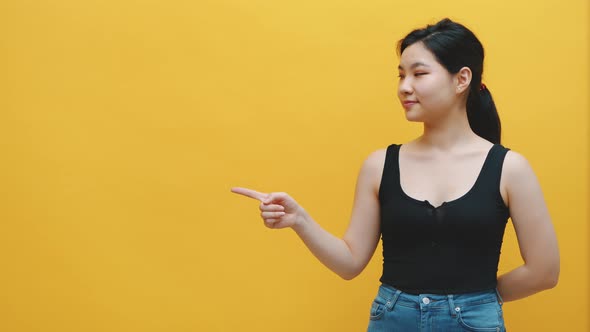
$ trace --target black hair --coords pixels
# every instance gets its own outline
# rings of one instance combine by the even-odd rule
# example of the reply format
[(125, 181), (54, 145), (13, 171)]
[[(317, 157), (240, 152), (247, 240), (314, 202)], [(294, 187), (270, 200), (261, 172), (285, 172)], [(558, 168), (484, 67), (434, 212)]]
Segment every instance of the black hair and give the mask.
[(484, 52), (483, 46), (474, 33), (464, 26), (446, 18), (433, 25), (428, 25), (424, 28), (412, 31), (398, 43), (398, 51), (400, 55), (409, 46), (420, 41), (434, 55), (438, 62), (452, 74), (458, 73), (461, 68), (466, 67), (470, 68), (472, 75), (467, 100), (467, 115), (471, 129), (478, 135), (493, 143), (501, 144), (501, 125), (498, 113), (490, 92), (482, 83)]

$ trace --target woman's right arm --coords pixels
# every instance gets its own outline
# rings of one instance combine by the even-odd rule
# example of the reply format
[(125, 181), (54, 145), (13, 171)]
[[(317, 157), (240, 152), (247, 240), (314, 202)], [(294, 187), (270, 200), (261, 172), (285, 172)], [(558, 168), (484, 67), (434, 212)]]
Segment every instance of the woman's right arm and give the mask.
[(260, 210), (266, 225), (271, 228), (280, 228), (291, 227), (299, 236), (315, 257), (327, 267), (344, 279), (349, 280), (357, 276), (366, 266), (374, 253), (380, 237), (380, 220), (378, 194), (386, 151), (382, 149), (372, 153), (364, 162), (359, 172), (355, 190), (354, 200), (350, 222), (343, 237), (339, 238), (326, 231), (293, 199), (287, 193), (275, 193), (265, 194), (242, 188), (233, 188), (231, 191), (261, 200)]

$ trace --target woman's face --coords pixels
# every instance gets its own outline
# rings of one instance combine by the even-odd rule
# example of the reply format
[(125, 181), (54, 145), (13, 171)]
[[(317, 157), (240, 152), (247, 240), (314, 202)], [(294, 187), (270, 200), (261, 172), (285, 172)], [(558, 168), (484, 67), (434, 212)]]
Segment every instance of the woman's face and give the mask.
[(437, 61), (432, 53), (424, 46), (422, 42), (417, 42), (407, 47), (401, 55), (399, 69), (399, 77), (398, 96), (405, 110), (406, 118), (410, 121), (423, 121), (434, 120), (445, 115), (458, 101), (454, 77)]

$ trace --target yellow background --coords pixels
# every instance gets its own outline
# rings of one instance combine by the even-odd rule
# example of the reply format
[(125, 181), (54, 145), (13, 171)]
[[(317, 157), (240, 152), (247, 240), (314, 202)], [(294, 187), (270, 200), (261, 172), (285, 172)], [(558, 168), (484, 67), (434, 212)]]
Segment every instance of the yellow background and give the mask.
[[(588, 0), (502, 1), (269, 1), (150, 1), (6, 0), (0, 6), (0, 331), (364, 331), (381, 272), (381, 246), (365, 271), (351, 282), (341, 279), (317, 262), (291, 230), (275, 231), (263, 227), (256, 202), (230, 193), (230, 186), (243, 186), (265, 191), (286, 191), (299, 201), (324, 228), (340, 236), (348, 224), (357, 172), (367, 154), (392, 143), (405, 142), (420, 134), (421, 126), (406, 121), (396, 96), (396, 42), (409, 31), (447, 16), (469, 26), (481, 39), (487, 51), (484, 81), (495, 98), (503, 123), (503, 144), (527, 157), (540, 179), (558, 235), (562, 259), (560, 284), (554, 289), (504, 306), (509, 331), (587, 331), (589, 306), (588, 110), (589, 7)], [(512, 226), (508, 226), (500, 267), (502, 273), (521, 263)]]

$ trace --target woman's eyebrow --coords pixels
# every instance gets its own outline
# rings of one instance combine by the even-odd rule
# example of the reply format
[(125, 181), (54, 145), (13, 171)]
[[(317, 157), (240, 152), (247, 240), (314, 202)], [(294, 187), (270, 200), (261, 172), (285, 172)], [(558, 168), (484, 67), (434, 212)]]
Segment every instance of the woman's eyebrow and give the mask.
[[(429, 67), (428, 65), (422, 62), (417, 62), (413, 63), (410, 67), (410, 69), (413, 69), (419, 66)], [(402, 64), (398, 65), (398, 69), (399, 69), (403, 70), (404, 68), (400, 65)]]

